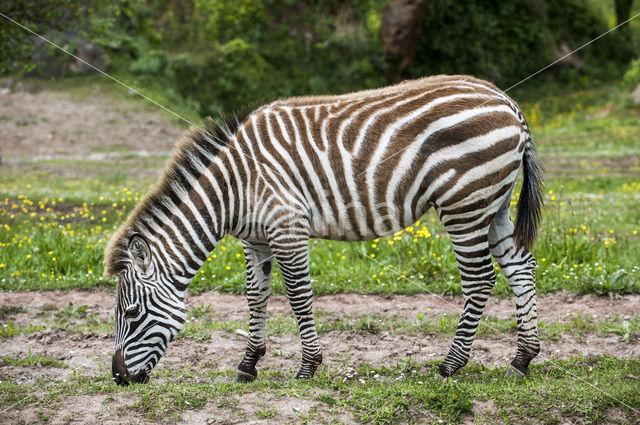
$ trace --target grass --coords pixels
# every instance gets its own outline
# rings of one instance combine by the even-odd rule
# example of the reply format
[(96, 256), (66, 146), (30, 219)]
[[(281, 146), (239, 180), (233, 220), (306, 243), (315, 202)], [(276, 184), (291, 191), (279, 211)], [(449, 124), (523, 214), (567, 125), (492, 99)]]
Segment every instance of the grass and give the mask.
[[(534, 253), (539, 264), (537, 286), (539, 293), (549, 293), (564, 289), (580, 294), (622, 294), (640, 291), (640, 269), (637, 264), (640, 242), (640, 163), (637, 157), (627, 158), (636, 148), (640, 125), (636, 112), (609, 100), (619, 95), (618, 89), (607, 86), (560, 96), (544, 96), (537, 100), (522, 103), (548, 171), (543, 219)], [(0, 288), (7, 290), (89, 288), (105, 285), (113, 288), (115, 281), (101, 277), (103, 251), (110, 236), (153, 183), (153, 178), (133, 179), (129, 173), (132, 166), (160, 170), (162, 160), (157, 158), (130, 158), (122, 161), (51, 160), (21, 166), (21, 173), (15, 173), (11, 167), (0, 167), (0, 247)], [(311, 273), (315, 294), (347, 292), (393, 294), (408, 294), (420, 292), (461, 294), (457, 269), (448, 237), (433, 212), (402, 232), (372, 241), (355, 243), (315, 240), (311, 244)], [(191, 291), (200, 292), (212, 289), (237, 293), (244, 292), (244, 259), (239, 241), (225, 237), (191, 283)], [(54, 173), (51, 169), (76, 168), (92, 178), (74, 179)], [(510, 295), (511, 290), (498, 272), (499, 278), (494, 293), (500, 296)], [(276, 267), (273, 288), (275, 293), (284, 293), (281, 275)]]
[[(113, 286), (114, 281), (101, 277), (103, 251), (110, 236), (143, 195), (142, 191), (120, 186), (112, 187), (97, 179), (58, 185), (60, 197), (44, 191), (42, 186), (51, 184), (43, 176), (32, 177), (25, 185), (0, 168), (0, 180), (7, 181), (0, 190), (0, 245), (5, 248), (0, 253), (0, 287), (7, 290), (28, 289), (62, 289), (74, 287), (90, 288), (102, 285)], [(640, 198), (640, 180), (626, 177), (593, 177), (574, 181), (565, 179), (556, 183), (552, 177), (547, 184), (545, 213), (535, 254), (539, 265), (537, 288), (541, 294), (564, 289), (577, 293), (609, 294), (640, 292), (640, 272), (636, 260), (640, 247), (640, 213), (637, 208)], [(458, 275), (450, 243), (434, 214), (429, 213), (415, 225), (398, 234), (368, 242), (353, 243), (313, 240), (311, 246), (311, 269), (315, 294), (346, 292), (371, 293), (412, 293), (426, 291), (441, 293), (460, 293)], [(232, 238), (225, 238), (209, 258), (191, 285), (192, 290), (199, 292), (220, 286), (219, 290), (239, 293), (244, 292), (244, 260), (240, 244)], [(284, 293), (281, 276), (276, 268), (274, 275), (274, 293)], [(502, 278), (494, 291), (500, 295), (507, 295), (511, 290)], [(86, 201), (80, 201), (76, 192), (78, 185), (91, 194)]]
[[(169, 371), (161, 376), (155, 376), (149, 385), (136, 385), (124, 388), (113, 386), (107, 371), (92, 377), (77, 376), (62, 382), (39, 381), (29, 384), (19, 384), (11, 379), (0, 382), (1, 406), (21, 409), (32, 407), (52, 416), (62, 399), (89, 394), (103, 396), (107, 400), (116, 400), (121, 412), (149, 421), (173, 422), (186, 412), (198, 411), (209, 405), (218, 414), (225, 414), (230, 410), (241, 419), (283, 417), (277, 403), (290, 397), (305, 401), (307, 407), (287, 412), (301, 422), (330, 423), (337, 416), (374, 424), (403, 423), (458, 423), (470, 415), (491, 423), (518, 423), (536, 418), (537, 423), (554, 424), (567, 418), (580, 423), (609, 423), (614, 412), (621, 422), (631, 423), (640, 419), (637, 410), (640, 406), (637, 394), (640, 360), (623, 361), (612, 357), (600, 356), (587, 358), (580, 357), (537, 364), (532, 367), (531, 377), (524, 380), (511, 380), (504, 378), (502, 370), (468, 364), (454, 380), (441, 381), (437, 377), (437, 365), (433, 362), (402, 362), (391, 368), (374, 368), (366, 364), (361, 366), (351, 378), (346, 378), (343, 374), (322, 369), (314, 380), (296, 381), (275, 371), (265, 371), (255, 383), (247, 385), (233, 383), (231, 374), (210, 373), (204, 380), (192, 373), (181, 371)], [(39, 397), (28, 396), (36, 392), (43, 394)], [(567, 370), (574, 376), (568, 380)], [(606, 396), (599, 388), (606, 388)], [(480, 406), (491, 406), (483, 411)], [(257, 398), (264, 402), (253, 402)]]
[[(7, 290), (85, 288), (116, 285), (114, 281), (101, 276), (103, 252), (110, 236), (143, 195), (143, 191), (121, 186), (111, 187), (100, 181), (83, 181), (82, 187), (93, 194), (81, 202), (74, 193), (76, 183), (60, 186), (60, 196), (44, 193), (42, 186), (50, 184), (42, 177), (23, 185), (7, 170), (0, 168), (0, 181), (7, 181), (0, 187), (0, 244), (4, 249), (0, 251), (0, 288)], [(534, 252), (539, 264), (537, 286), (539, 293), (549, 293), (563, 289), (582, 294), (622, 294), (640, 291), (640, 269), (637, 264), (637, 256), (640, 251), (640, 212), (637, 207), (640, 202), (640, 178), (621, 177), (591, 178), (578, 181), (549, 179), (545, 193), (546, 206), (538, 242)], [(347, 292), (397, 294), (428, 292), (457, 294), (461, 293), (457, 268), (448, 238), (433, 213), (429, 213), (413, 226), (400, 233), (372, 241), (355, 243), (315, 240), (311, 244), (311, 273), (315, 294)], [(191, 291), (200, 292), (212, 289), (237, 293), (244, 292), (244, 257), (239, 242), (227, 236), (209, 257), (191, 284)], [(498, 272), (499, 279), (494, 292), (501, 296), (511, 294), (510, 288)], [(273, 292), (284, 293), (281, 275), (276, 267), (274, 274)]]
[(17, 358), (10, 356), (5, 356), (1, 357), (1, 362), (13, 366), (30, 367), (34, 366), (43, 367), (67, 367), (67, 365), (59, 361), (54, 360), (51, 357), (40, 354), (36, 355), (33, 355), (29, 347), (28, 354), (25, 358)]

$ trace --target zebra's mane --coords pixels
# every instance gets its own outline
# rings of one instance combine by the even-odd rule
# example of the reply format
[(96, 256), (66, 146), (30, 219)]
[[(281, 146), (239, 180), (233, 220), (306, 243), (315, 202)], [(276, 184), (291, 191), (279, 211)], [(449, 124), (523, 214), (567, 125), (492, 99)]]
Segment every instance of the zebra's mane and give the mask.
[(167, 204), (167, 199), (175, 198), (177, 194), (190, 191), (191, 185), (180, 170), (187, 170), (197, 178), (202, 172), (202, 166), (207, 167), (223, 147), (228, 145), (231, 138), (249, 114), (250, 110), (243, 113), (222, 117), (220, 123), (209, 117), (205, 119), (203, 128), (191, 128), (178, 142), (172, 156), (168, 161), (156, 186), (141, 201), (130, 214), (125, 222), (112, 237), (105, 251), (104, 258), (104, 275), (117, 276), (132, 260), (128, 251), (129, 238), (136, 233), (143, 233), (142, 229), (147, 226), (139, 226), (147, 221), (155, 209)]

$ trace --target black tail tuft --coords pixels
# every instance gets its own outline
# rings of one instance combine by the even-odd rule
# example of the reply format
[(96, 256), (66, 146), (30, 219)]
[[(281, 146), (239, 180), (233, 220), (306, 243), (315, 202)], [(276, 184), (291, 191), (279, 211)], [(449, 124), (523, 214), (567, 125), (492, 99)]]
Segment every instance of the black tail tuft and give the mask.
[(543, 203), (543, 171), (540, 163), (540, 159), (530, 138), (526, 143), (523, 161), (523, 184), (518, 203), (515, 227), (515, 238), (519, 248), (524, 247), (530, 251), (535, 243), (539, 223), (541, 218), (541, 210)]

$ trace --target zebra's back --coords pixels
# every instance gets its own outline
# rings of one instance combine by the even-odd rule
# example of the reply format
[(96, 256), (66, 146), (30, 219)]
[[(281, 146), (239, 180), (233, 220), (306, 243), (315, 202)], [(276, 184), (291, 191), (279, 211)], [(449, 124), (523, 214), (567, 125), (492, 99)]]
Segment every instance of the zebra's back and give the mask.
[(301, 97), (273, 102), (250, 116), (239, 134), (240, 141), (253, 144), (252, 154), (270, 170), (262, 174), (289, 205), (308, 217), (312, 237), (346, 240), (362, 240), (390, 234), (412, 224), (431, 207), (458, 208), (480, 201), (489, 203), (513, 185), (529, 130), (519, 117), (516, 104), (491, 84), (466, 76), (437, 76), (403, 83), (386, 88), (338, 96)]

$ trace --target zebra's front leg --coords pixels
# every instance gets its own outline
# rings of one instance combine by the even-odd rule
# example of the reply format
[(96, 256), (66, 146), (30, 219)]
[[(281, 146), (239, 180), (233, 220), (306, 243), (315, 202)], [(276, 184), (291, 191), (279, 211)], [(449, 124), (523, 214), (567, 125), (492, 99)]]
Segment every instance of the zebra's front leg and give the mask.
[(451, 236), (461, 277), (462, 289), (465, 301), (463, 310), (451, 348), (445, 360), (439, 367), (440, 376), (445, 378), (450, 376), (467, 363), (471, 347), (485, 306), (496, 279), (486, 235), (463, 238)]
[(273, 262), (273, 255), (267, 245), (252, 244), (247, 242), (243, 242), (247, 272), (247, 296), (250, 313), (250, 319), (249, 323), (250, 333), (245, 354), (237, 369), (237, 382), (252, 382), (257, 376), (256, 362), (266, 353), (266, 324), (267, 306), (270, 293), (271, 274)]
[(298, 323), (302, 347), (302, 359), (301, 366), (295, 378), (312, 378), (317, 368), (322, 362), (322, 356), (312, 310), (312, 291), (309, 273), (309, 253), (308, 238), (293, 239), (289, 238), (286, 240), (273, 242), (271, 246), (283, 276), (289, 301)]

